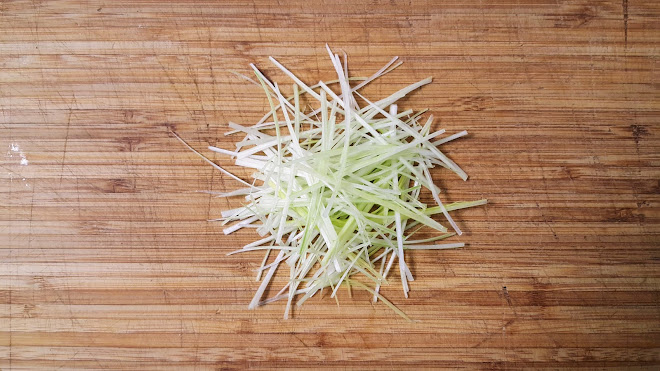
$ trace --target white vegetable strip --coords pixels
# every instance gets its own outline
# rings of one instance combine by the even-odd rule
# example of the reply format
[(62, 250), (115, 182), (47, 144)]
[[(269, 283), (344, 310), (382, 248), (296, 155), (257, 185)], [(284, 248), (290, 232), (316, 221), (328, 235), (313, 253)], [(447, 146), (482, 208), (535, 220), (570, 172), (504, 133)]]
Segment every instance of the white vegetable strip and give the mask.
[(245, 220), (223, 230), (224, 234), (227, 235), (232, 233), (250, 224), (259, 219), (258, 216), (254, 216)]

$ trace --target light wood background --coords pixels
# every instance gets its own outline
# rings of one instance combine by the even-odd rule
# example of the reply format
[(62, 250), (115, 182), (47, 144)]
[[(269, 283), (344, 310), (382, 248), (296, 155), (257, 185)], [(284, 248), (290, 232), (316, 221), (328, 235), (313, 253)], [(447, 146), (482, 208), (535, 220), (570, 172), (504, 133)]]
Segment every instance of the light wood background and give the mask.
[[(0, 365), (0, 369), (55, 368), (117, 369), (310, 368), (384, 369), (399, 368), (541, 368), (660, 367), (660, 100), (658, 75), (660, 1), (418, 1), (275, 2), (255, 1), (32, 1), (0, 1)], [(412, 253), (409, 260), (416, 278), (407, 301), (396, 283), (382, 292), (419, 323), (407, 324), (382, 304), (370, 304), (367, 293), (341, 294), (339, 308), (328, 296), (308, 301), (292, 320), (282, 321), (283, 305), (276, 304), (248, 312), (261, 255), (224, 256), (254, 236), (248, 232), (225, 238), (218, 225), (205, 222), (233, 203), (195, 191), (224, 190), (237, 185), (185, 150), (168, 132), (171, 128), (200, 150), (212, 144), (230, 149), (235, 138), (222, 136), (229, 120), (251, 125), (268, 106), (261, 90), (229, 74), (229, 69), (247, 74), (252, 61), (275, 81), (289, 83), (266, 59), (272, 54), (309, 83), (333, 77), (332, 67), (324, 51), (325, 42), (348, 53), (352, 75), (370, 75), (397, 54), (405, 64), (365, 92), (378, 98), (416, 80), (433, 75), (435, 82), (403, 101), (402, 108), (429, 108), (450, 133), (467, 128), (471, 135), (447, 146), (448, 154), (471, 175), (467, 183), (443, 171), (436, 173), (449, 201), (489, 198), (489, 206), (456, 213), (468, 247), (462, 250)], [(228, 158), (211, 157), (234, 171)]]

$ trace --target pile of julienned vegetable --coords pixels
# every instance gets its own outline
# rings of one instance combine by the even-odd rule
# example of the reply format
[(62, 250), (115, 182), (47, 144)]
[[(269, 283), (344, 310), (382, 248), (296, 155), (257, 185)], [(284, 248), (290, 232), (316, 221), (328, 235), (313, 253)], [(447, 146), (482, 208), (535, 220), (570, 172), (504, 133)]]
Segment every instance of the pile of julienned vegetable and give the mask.
[[(270, 81), (252, 64), (256, 80), (242, 76), (264, 88), (271, 110), (256, 124), (248, 127), (230, 122), (231, 134), (243, 134), (243, 139), (237, 142), (235, 151), (212, 147), (208, 149), (233, 157), (236, 165), (254, 170), (252, 182), (244, 181), (207, 159), (216, 168), (242, 184), (242, 188), (218, 195), (224, 197), (244, 197), (243, 206), (222, 212), (220, 221), (227, 226), (223, 233), (229, 234), (243, 228), (254, 228), (260, 237), (233, 253), (261, 250), (266, 253), (256, 276), (261, 283), (248, 308), (252, 308), (278, 300), (287, 300), (285, 319), (294, 300), (298, 306), (327, 287), (333, 298), (341, 285), (369, 290), (376, 301), (380, 299), (403, 317), (408, 317), (378, 293), (396, 262), (404, 294), (407, 298), (413, 276), (405, 260), (405, 251), (420, 249), (445, 249), (463, 247), (463, 242), (436, 243), (461, 232), (449, 213), (454, 210), (485, 204), (486, 200), (443, 204), (440, 189), (432, 182), (431, 169), (437, 166), (448, 169), (466, 181), (467, 174), (440, 150), (443, 144), (465, 135), (466, 130), (447, 136), (444, 129), (433, 131), (433, 117), (420, 118), (425, 111), (400, 110), (395, 103), (409, 93), (431, 82), (431, 78), (424, 79), (374, 102), (360, 93), (361, 88), (400, 65), (396, 57), (369, 78), (349, 78), (345, 54), (342, 58), (326, 47), (337, 75), (336, 80), (307, 85), (271, 56), (270, 61), (293, 80), (292, 96), (285, 96), (278, 85)], [(271, 298), (262, 297), (278, 268), (288, 270), (289, 281)], [(434, 204), (429, 206), (419, 200), (423, 187), (430, 191)], [(431, 237), (415, 238), (423, 230), (427, 237), (429, 228), (435, 232)], [(451, 230), (436, 220), (435, 215), (447, 220)]]

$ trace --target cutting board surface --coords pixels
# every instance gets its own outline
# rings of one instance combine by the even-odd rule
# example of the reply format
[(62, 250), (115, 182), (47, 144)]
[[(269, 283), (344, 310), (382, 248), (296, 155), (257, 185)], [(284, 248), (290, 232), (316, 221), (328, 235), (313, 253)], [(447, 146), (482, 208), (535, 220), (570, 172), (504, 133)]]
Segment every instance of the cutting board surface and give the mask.
[[(660, 97), (659, 91), (660, 1), (611, 1), (418, 1), (275, 2), (257, 1), (70, 1), (3, 1), (0, 5), (0, 186), (0, 369), (110, 369), (317, 368), (380, 369), (403, 368), (658, 367), (660, 360)], [(400, 108), (427, 109), (436, 116), (436, 127), (452, 133), (465, 129), (471, 134), (445, 147), (447, 154), (471, 175), (466, 183), (447, 171), (434, 172), (446, 201), (489, 199), (488, 206), (456, 212), (466, 249), (412, 252), (408, 259), (415, 277), (408, 300), (395, 277), (382, 293), (417, 322), (407, 323), (382, 304), (372, 304), (366, 291), (339, 292), (339, 306), (327, 294), (309, 301), (289, 320), (281, 319), (285, 307), (278, 303), (250, 311), (246, 308), (258, 286), (254, 272), (261, 262), (261, 254), (225, 255), (256, 237), (250, 230), (225, 237), (219, 225), (205, 221), (238, 204), (197, 191), (223, 191), (239, 186), (188, 151), (171, 134), (172, 130), (219, 164), (246, 177), (229, 159), (206, 151), (208, 144), (230, 149), (239, 137), (224, 135), (229, 121), (253, 125), (268, 107), (262, 90), (230, 73), (250, 74), (249, 62), (258, 65), (268, 77), (290, 88), (290, 81), (267, 60), (272, 55), (309, 83), (334, 78), (324, 44), (347, 53), (352, 76), (369, 76), (396, 55), (405, 63), (364, 91), (374, 100), (431, 75), (435, 81), (400, 102)]]

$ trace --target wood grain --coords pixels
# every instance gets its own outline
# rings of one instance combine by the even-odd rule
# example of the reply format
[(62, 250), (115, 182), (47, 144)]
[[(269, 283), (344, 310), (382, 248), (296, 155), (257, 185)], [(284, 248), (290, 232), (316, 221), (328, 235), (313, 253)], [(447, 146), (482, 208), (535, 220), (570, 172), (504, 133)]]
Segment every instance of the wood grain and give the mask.
[[(383, 369), (400, 368), (660, 368), (660, 96), (659, 91), (660, 1), (524, 1), (485, 3), (481, 1), (362, 2), (106, 1), (1, 1), (0, 7), (0, 147), (3, 151), (0, 190), (0, 369), (122, 369), (305, 368)], [(274, 81), (289, 82), (266, 61), (271, 54), (309, 82), (333, 77), (323, 46), (346, 50), (353, 75), (370, 74), (398, 54), (405, 64), (365, 92), (379, 97), (417, 79), (433, 76), (435, 82), (403, 101), (405, 108), (429, 108), (449, 132), (467, 129), (472, 135), (448, 146), (448, 154), (471, 175), (467, 183), (440, 171), (437, 175), (448, 201), (489, 198), (489, 206), (457, 213), (468, 247), (459, 251), (414, 252), (409, 261), (416, 278), (407, 301), (395, 283), (382, 292), (419, 323), (405, 323), (384, 306), (370, 304), (367, 293), (341, 294), (339, 307), (328, 297), (311, 300), (288, 321), (281, 320), (282, 304), (248, 311), (247, 306), (256, 287), (253, 274), (261, 259), (259, 255), (224, 256), (254, 236), (247, 232), (225, 238), (217, 225), (204, 221), (232, 203), (195, 191), (228, 189), (236, 185), (184, 149), (168, 132), (172, 129), (199, 149), (209, 145), (229, 147), (234, 138), (224, 136), (228, 120), (249, 124), (262, 116), (267, 103), (261, 91), (228, 72), (248, 72), (253, 61)], [(228, 159), (207, 154), (219, 163), (241, 173)]]

